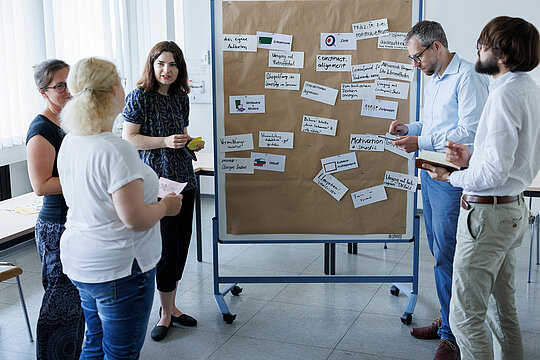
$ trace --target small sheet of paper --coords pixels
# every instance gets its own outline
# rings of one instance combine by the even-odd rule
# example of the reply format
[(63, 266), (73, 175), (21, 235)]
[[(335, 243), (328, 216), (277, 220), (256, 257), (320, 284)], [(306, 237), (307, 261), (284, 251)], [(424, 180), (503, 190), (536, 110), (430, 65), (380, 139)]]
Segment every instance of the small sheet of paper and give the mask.
[(252, 150), (253, 148), (253, 137), (251, 133), (247, 134), (233, 135), (220, 137), (218, 143), (219, 147), (219, 151), (222, 153), (235, 151)]
[(259, 131), (259, 147), (284, 148), (289, 149), (293, 149), (294, 136), (294, 132), (287, 132), (265, 131)]
[(271, 154), (257, 153), (251, 152), (251, 159), (255, 170), (264, 170), (280, 172), (284, 172), (285, 168), (286, 156), (282, 155)]
[(368, 188), (352, 193), (351, 194), (352, 199), (354, 207), (355, 208), (361, 207), (367, 205), (377, 202), (387, 200), (387, 196), (386, 191), (383, 185), (379, 185), (372, 187)]
[(340, 182), (333, 176), (329, 174), (325, 174), (322, 169), (316, 176), (313, 181), (339, 202), (343, 196), (348, 190), (346, 186)]
[(229, 108), (231, 114), (252, 113), (265, 113), (265, 95), (243, 95), (241, 96), (229, 96)]
[(384, 79), (388, 78), (412, 82), (415, 70), (412, 64), (401, 63), (382, 60), (379, 70), (379, 78)]
[(416, 191), (418, 182), (418, 178), (416, 176), (390, 171), (386, 171), (384, 181), (384, 186), (387, 187), (414, 192)]
[(334, 156), (322, 159), (321, 160), (323, 171), (327, 174), (343, 171), (355, 168), (359, 167), (358, 166), (356, 155), (353, 151), (352, 153), (347, 153)]
[(398, 102), (374, 99), (365, 99), (362, 104), (361, 113), (362, 116), (366, 116), (379, 118), (392, 119), (396, 119), (398, 106)]
[(374, 92), (376, 96), (380, 96), (396, 98), (401, 99), (407, 99), (409, 90), (409, 83), (392, 81), (384, 80), (376, 80), (375, 85)]
[(352, 26), (353, 32), (356, 36), (356, 40), (361, 40), (369, 38), (377, 37), (379, 36), (388, 34), (389, 30), (388, 29), (388, 22), (386, 18), (382, 19), (374, 20), (353, 24)]
[(379, 78), (379, 74), (380, 62), (370, 63), (356, 65), (352, 65), (351, 70), (352, 80), (353, 82), (364, 81), (374, 80)]
[(274, 51), (270, 50), (269, 53), (269, 67), (297, 68), (304, 68), (304, 52), (296, 52)]
[(293, 36), (291, 35), (273, 33), (257, 31), (258, 47), (259, 48), (274, 50), (285, 51), (291, 51), (292, 45)]
[(378, 48), (390, 49), (407, 50), (407, 48), (405, 40), (407, 33), (403, 32), (390, 32), (384, 36), (380, 36), (378, 39)]
[(385, 151), (385, 139), (379, 137), (375, 135), (367, 134), (350, 134), (350, 149), (348, 150), (355, 151)]
[(321, 37), (320, 50), (356, 50), (357, 48), (356, 38), (354, 33), (321, 33)]
[(351, 84), (341, 84), (341, 100), (356, 100), (371, 99), (375, 99), (374, 84), (372, 83), (355, 83)]
[(249, 158), (223, 158), (220, 162), (220, 168), (223, 173), (236, 174), (254, 174), (253, 161)]
[(174, 181), (161, 177), (160, 176), (158, 184), (159, 186), (158, 193), (158, 197), (161, 198), (165, 197), (166, 195), (171, 193), (180, 194), (187, 184), (187, 182), (183, 183), (181, 183)]
[(265, 89), (290, 90), (299, 90), (300, 86), (300, 74), (286, 73), (281, 73), (265, 72)]
[(301, 131), (310, 133), (327, 135), (331, 136), (335, 136), (337, 128), (338, 120), (306, 115), (303, 115), (303, 119), (302, 124)]
[(408, 159), (413, 159), (415, 155), (414, 152), (408, 153), (405, 151), (400, 149), (396, 146), (393, 144), (391, 139), (395, 139), (399, 137), (388, 133), (387, 133), (383, 136), (386, 138), (385, 141), (385, 150), (387, 150), (391, 152), (401, 156)]
[(334, 106), (339, 90), (335, 89), (314, 83), (305, 81), (301, 96), (302, 97)]
[(326, 71), (347, 72), (351, 71), (351, 55), (317, 55), (316, 62), (316, 71)]
[(229, 51), (252, 52), (257, 52), (257, 35), (247, 35), (227, 34), (223, 34), (223, 51)]

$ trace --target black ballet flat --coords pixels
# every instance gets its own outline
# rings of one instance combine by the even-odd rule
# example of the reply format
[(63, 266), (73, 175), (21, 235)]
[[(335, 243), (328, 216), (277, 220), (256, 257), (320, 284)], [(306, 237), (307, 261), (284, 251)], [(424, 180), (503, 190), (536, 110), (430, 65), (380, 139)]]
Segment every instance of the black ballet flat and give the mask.
[(154, 327), (151, 332), (151, 337), (155, 342), (163, 340), (166, 336), (168, 332), (168, 329), (172, 327), (173, 323), (172, 318), (169, 326), (158, 325), (154, 326)]
[[(171, 318), (172, 322), (181, 325), (191, 327), (196, 326), (198, 322), (197, 321), (196, 319), (186, 314), (181, 314), (183, 315), (177, 316), (171, 315)], [(160, 318), (161, 316), (161, 312), (162, 310), (160, 306), (159, 313)]]

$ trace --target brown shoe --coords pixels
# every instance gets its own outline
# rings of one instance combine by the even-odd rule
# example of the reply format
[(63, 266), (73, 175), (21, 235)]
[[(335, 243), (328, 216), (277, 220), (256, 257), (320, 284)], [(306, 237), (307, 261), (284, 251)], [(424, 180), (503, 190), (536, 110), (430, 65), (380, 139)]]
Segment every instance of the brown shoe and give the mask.
[(412, 328), (410, 331), (411, 335), (417, 338), (422, 339), (439, 339), (440, 337), (438, 334), (438, 330), (440, 327), (442, 322), (441, 318), (437, 318), (431, 325), (423, 327), (416, 328)]
[(455, 360), (460, 359), (460, 353), (459, 348), (456, 343), (446, 339), (440, 341), (437, 351), (435, 355), (434, 360)]

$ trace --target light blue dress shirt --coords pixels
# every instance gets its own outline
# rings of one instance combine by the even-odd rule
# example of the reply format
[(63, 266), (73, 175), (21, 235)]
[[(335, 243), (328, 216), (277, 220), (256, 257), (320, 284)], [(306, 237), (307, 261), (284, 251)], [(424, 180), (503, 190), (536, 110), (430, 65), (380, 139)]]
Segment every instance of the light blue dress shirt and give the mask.
[(489, 80), (487, 76), (476, 73), (474, 65), (460, 58), (454, 53), (450, 63), (441, 77), (436, 72), (427, 83), (424, 90), (424, 100), (423, 117), (421, 121), (408, 124), (408, 135), (418, 136), (418, 143), (419, 149), (444, 152), (444, 145), (447, 140), (464, 144), (472, 144), (483, 108), (488, 96)]

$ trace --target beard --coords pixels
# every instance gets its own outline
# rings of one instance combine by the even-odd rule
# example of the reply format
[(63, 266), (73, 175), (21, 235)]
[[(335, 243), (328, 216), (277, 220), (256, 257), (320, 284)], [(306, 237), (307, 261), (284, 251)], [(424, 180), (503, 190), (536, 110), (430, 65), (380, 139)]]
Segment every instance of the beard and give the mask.
[(439, 64), (435, 63), (432, 63), (432, 64), (424, 69), (424, 74), (428, 76), (432, 76), (436, 71), (437, 65)]
[(494, 75), (498, 74), (500, 70), (498, 66), (497, 59), (492, 53), (488, 58), (483, 61), (481, 61), (479, 56), (475, 66), (475, 71), (481, 74)]

